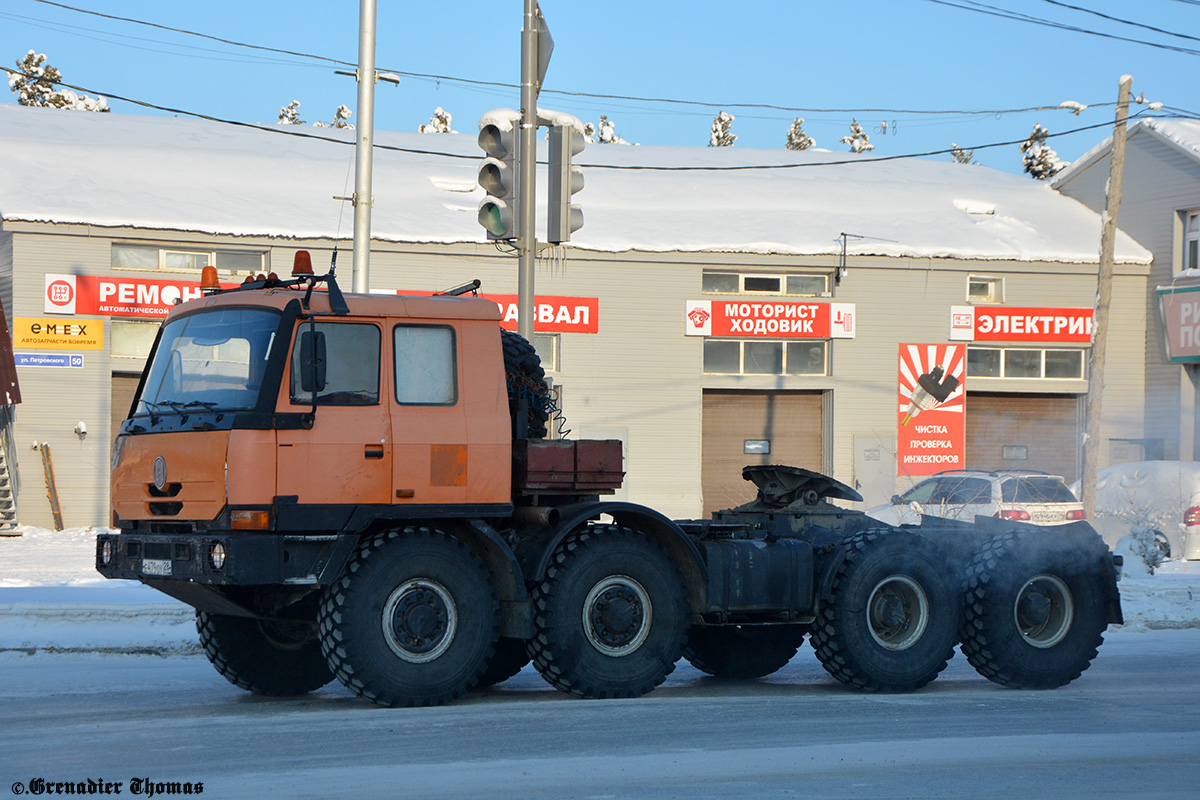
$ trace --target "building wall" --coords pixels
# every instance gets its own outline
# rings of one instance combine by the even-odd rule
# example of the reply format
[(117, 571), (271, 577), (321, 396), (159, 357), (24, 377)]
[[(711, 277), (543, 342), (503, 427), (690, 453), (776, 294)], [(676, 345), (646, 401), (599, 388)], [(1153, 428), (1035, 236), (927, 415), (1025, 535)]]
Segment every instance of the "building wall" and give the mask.
[[(1193, 446), (1190, 424), (1181, 428), (1181, 418), (1194, 409), (1193, 388), (1180, 365), (1167, 363), (1164, 352), (1164, 333), (1154, 289), (1171, 283), (1172, 275), (1182, 267), (1181, 250), (1183, 236), (1180, 211), (1200, 209), (1200, 162), (1149, 133), (1141, 132), (1128, 138), (1118, 225), (1155, 255), (1146, 293), (1141, 297), (1146, 325), (1143, 352), (1145, 367), (1144, 425), (1146, 438), (1163, 440), (1163, 459), (1200, 459)], [(1106, 155), (1061, 185), (1058, 190), (1099, 212), (1104, 210), (1106, 186), (1111, 168), (1111, 155)]]
[[(109, 420), (110, 359), (106, 349), (82, 351), (83, 367), (75, 369), (48, 367), (17, 367), (23, 402), (17, 410), (16, 433), (18, 463), (21, 474), (21, 491), (18, 503), (22, 524), (53, 527), (42, 453), (33, 445), (48, 446), (65, 527), (105, 524), (108, 516)], [(109, 268), (109, 238), (89, 235), (84, 231), (43, 226), (43, 233), (14, 232), (11, 318), (44, 316), (45, 273), (105, 274)], [(79, 438), (72, 430), (83, 420), (89, 433)], [(105, 319), (89, 318), (105, 327), (106, 342), (109, 328)], [(17, 347), (16, 352), (48, 352)]]
[[(845, 278), (831, 296), (819, 300), (856, 303), (857, 337), (830, 341), (829, 376), (724, 376), (703, 374), (703, 338), (684, 334), (685, 301), (702, 298), (703, 268), (748, 272), (835, 268), (835, 258), (708, 253), (587, 253), (564, 249), (537, 263), (537, 293), (599, 298), (599, 333), (561, 333), (559, 370), (549, 374), (561, 389), (570, 436), (623, 439), (626, 447), (628, 478), (621, 497), (651, 506), (672, 517), (695, 517), (701, 512), (702, 406), (704, 389), (824, 391), (823, 434), (822, 463), (797, 465), (824, 471), (853, 486), (855, 437), (895, 435), (898, 345), (903, 342), (948, 342), (950, 306), (965, 304), (968, 275), (1004, 276), (1007, 306), (1087, 307), (1094, 299), (1096, 265), (966, 261), (954, 259), (851, 258)], [(139, 371), (143, 360), (112, 357), (108, 351), (112, 321), (105, 319), (106, 350), (85, 352), (82, 369), (22, 368), (20, 375), (25, 403), (18, 416), (17, 441), (50, 443), (67, 526), (107, 522), (111, 373)], [(175, 232), (6, 223), (12, 233), (14, 317), (43, 317), (44, 275), (50, 272), (168, 278), (198, 276), (155, 270), (128, 273), (109, 266), (112, 240), (262, 248), (269, 251), (269, 268), (286, 275), (297, 247), (310, 248), (318, 274), (329, 265), (331, 243), (202, 236)], [(489, 244), (433, 245), (376, 243), (371, 260), (371, 289), (442, 290), (479, 277), (485, 293), (516, 294), (516, 259)], [(1142, 436), (1142, 417), (1146, 268), (1118, 267), (1114, 307), (1104, 436)], [(38, 452), (21, 451), (24, 483), (21, 505), (23, 524), (51, 525)], [(1084, 394), (1087, 381), (991, 381), (987, 391)], [(339, 257), (343, 286), (351, 284), (349, 243)], [(71, 430), (82, 418), (90, 433), (82, 441)]]
[(0, 299), (3, 303), (6, 315), (11, 326), (11, 319), (13, 315), (12, 294), (13, 270), (13, 235), (0, 229)]

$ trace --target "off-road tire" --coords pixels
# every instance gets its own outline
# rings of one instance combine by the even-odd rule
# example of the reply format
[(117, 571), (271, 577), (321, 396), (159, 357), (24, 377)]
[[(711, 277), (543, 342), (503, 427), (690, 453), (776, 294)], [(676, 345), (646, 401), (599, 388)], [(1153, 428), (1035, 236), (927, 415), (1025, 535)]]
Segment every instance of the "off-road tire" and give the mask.
[(485, 671), (476, 684), (475, 689), (486, 688), (504, 682), (518, 674), (532, 660), (528, 653), (527, 640), (505, 637), (501, 637), (496, 644), (495, 651)]
[[(551, 404), (550, 391), (545, 381), (545, 373), (535, 349), (530, 342), (515, 332), (501, 330), (501, 337), (510, 411), (513, 422), (513, 438), (544, 438), (547, 434), (547, 425)], [(519, 403), (523, 396), (529, 402), (527, 415), (528, 429), (524, 437), (520, 437), (518, 430)]]
[(424, 706), (449, 702), (472, 688), (485, 670), (497, 641), (499, 606), (489, 573), (481, 561), (465, 544), (440, 531), (423, 528), (407, 528), (401, 531), (388, 531), (364, 540), (337, 581), (325, 589), (317, 620), (321, 647), (332, 673), (354, 694), (385, 706)]
[[(1048, 689), (1063, 686), (1078, 678), (1096, 656), (1107, 626), (1101, 560), (1109, 554), (1097, 537), (1096, 546), (1082, 548), (1055, 542), (1053, 534), (1040, 532), (1003, 533), (987, 541), (968, 566), (961, 648), (971, 665), (984, 677), (1007, 688)], [(1032, 608), (1025, 603), (1035, 601)]]
[(563, 692), (586, 698), (638, 697), (654, 689), (674, 669), (686, 637), (688, 609), (682, 577), (669, 555), (654, 540), (627, 528), (604, 525), (572, 533), (555, 551), (544, 581), (533, 591), (535, 634), (529, 645), (534, 665), (546, 681)]
[(961, 618), (961, 596), (949, 586), (944, 562), (931, 542), (916, 534), (904, 531), (868, 530), (847, 538), (841, 547), (844, 558), (838, 566), (827, 596), (822, 598), (810, 638), (822, 666), (839, 681), (854, 688), (871, 692), (904, 692), (918, 689), (935, 679), (953, 655)]
[(691, 629), (682, 655), (697, 669), (718, 678), (737, 680), (752, 680), (770, 675), (785, 666), (796, 654), (803, 641), (805, 628), (797, 626), (774, 625), (770, 626), (696, 626)]
[(202, 647), (216, 670), (231, 683), (243, 689), (260, 694), (274, 696), (297, 696), (316, 690), (332, 681), (334, 676), (327, 666), (311, 622), (279, 623), (196, 611), (196, 625)]

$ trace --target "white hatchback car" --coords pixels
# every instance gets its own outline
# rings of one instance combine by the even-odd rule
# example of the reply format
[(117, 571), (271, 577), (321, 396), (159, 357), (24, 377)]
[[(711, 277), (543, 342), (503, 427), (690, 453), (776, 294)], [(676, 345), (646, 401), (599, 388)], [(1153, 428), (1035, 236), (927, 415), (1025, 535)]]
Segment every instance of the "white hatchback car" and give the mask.
[(906, 492), (892, 497), (891, 503), (868, 509), (866, 514), (883, 522), (895, 525), (920, 523), (922, 514), (932, 516), (970, 521), (979, 515), (1043, 525), (1055, 525), (1085, 519), (1083, 507), (1061, 477), (1028, 471), (983, 471), (963, 470), (939, 473), (918, 483)]
[[(1092, 523), (1110, 545), (1137, 526), (1152, 529), (1164, 555), (1191, 560), (1200, 560), (1200, 461), (1143, 461), (1117, 464), (1098, 470), (1095, 512)], [(1080, 490), (1077, 482), (1070, 487), (1078, 495)]]

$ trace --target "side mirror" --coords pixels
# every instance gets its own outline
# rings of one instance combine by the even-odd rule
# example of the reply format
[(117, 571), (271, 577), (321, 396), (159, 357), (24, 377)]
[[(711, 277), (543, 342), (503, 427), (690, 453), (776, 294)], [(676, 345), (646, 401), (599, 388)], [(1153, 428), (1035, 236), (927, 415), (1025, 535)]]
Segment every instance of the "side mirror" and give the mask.
[(893, 505), (901, 505), (903, 502), (899, 494), (894, 494), (889, 501)]
[(306, 393), (317, 394), (324, 390), (326, 383), (326, 344), (324, 331), (317, 331), (305, 330), (300, 333), (300, 381), (302, 390)]

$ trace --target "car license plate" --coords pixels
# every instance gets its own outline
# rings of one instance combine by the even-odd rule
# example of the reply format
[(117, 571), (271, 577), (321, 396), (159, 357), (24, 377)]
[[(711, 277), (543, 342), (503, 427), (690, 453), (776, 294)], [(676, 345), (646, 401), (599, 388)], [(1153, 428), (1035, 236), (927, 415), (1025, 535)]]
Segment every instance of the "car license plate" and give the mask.
[(144, 559), (142, 563), (142, 572), (149, 575), (168, 576), (172, 575), (172, 562), (168, 559)]
[(1039, 522), (1058, 522), (1063, 520), (1064, 516), (1062, 513), (1052, 512), (1041, 512), (1032, 514), (1032, 520)]

